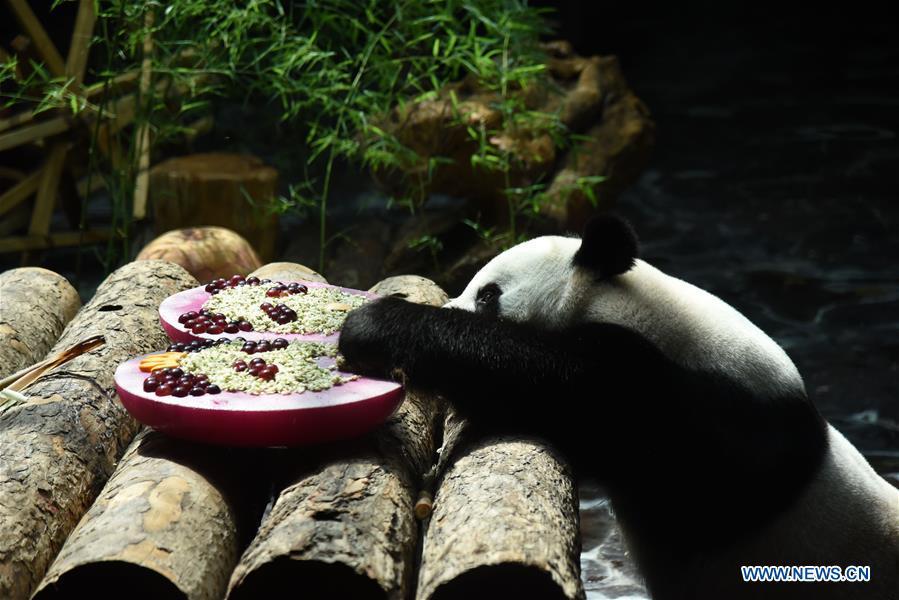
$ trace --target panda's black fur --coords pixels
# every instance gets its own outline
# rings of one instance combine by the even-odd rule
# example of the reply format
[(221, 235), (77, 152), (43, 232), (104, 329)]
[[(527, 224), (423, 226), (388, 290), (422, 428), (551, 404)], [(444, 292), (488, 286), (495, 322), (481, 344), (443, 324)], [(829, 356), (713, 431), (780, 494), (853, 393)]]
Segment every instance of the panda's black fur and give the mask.
[[(411, 386), (443, 394), (473, 423), (487, 431), (529, 434), (544, 438), (565, 455), (580, 475), (596, 478), (606, 486), (652, 592), (660, 598), (676, 598), (682, 595), (660, 581), (676, 577), (692, 564), (740, 542), (796, 503), (828, 453), (828, 427), (800, 386), (767, 396), (729, 376), (691, 369), (672, 360), (644, 335), (617, 323), (577, 321), (563, 328), (550, 328), (538, 323), (497, 318), (497, 303), (504, 290), (492, 283), (478, 289), (474, 311), (423, 306), (388, 296), (350, 313), (341, 333), (339, 350), (357, 372), (383, 377), (399, 368)], [(597, 280), (616, 277), (632, 268), (637, 254), (636, 238), (628, 225), (613, 216), (592, 221), (572, 259), (576, 267)]]

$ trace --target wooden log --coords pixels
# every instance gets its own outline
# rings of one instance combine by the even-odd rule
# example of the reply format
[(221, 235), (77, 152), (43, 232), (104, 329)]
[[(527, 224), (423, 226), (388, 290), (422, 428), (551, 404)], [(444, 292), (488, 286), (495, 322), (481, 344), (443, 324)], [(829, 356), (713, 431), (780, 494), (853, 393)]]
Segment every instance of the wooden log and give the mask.
[(131, 590), (140, 590), (139, 596), (173, 599), (212, 600), (221, 598), (238, 555), (238, 520), (233, 499), (241, 495), (247, 483), (239, 475), (248, 475), (248, 452), (180, 441), (146, 429), (133, 443), (98, 498), (68, 539), (32, 598), (38, 599), (90, 597), (95, 594), (97, 581), (127, 581)]
[(154, 167), (150, 172), (149, 193), (154, 213), (154, 222), (158, 233), (177, 228), (193, 226), (214, 225), (232, 229), (247, 239), (259, 253), (264, 261), (270, 261), (274, 257), (278, 228), (278, 217), (268, 210), (271, 201), (276, 197), (278, 174), (274, 168), (264, 165), (260, 159), (251, 156), (213, 153), (187, 156), (170, 159)]
[(585, 597), (579, 574), (580, 551), (577, 491), (569, 468), (551, 449), (538, 441), (511, 437), (480, 439), (465, 421), (448, 411), (444, 425), (444, 444), (438, 466), (439, 479), (431, 516), (424, 538), (417, 594), (418, 600), (441, 600), (488, 597), (559, 599), (580, 599)]
[(227, 278), (235, 274), (246, 275), (262, 266), (259, 257), (248, 241), (233, 231), (220, 227), (197, 227), (170, 231), (149, 242), (137, 255), (136, 260), (150, 260), (155, 259), (171, 261), (183, 267), (203, 284), (220, 277)]
[[(409, 393), (398, 411), (375, 433), (363, 439), (309, 451), (285, 451), (280, 458), (282, 466), (294, 473), (263, 521), (258, 534), (240, 560), (229, 585), (229, 599), (270, 598), (288, 589), (301, 589), (305, 598), (383, 598), (403, 600), (411, 595), (419, 528), (412, 511), (423, 474), (430, 468), (435, 450), (435, 428), (440, 412), (436, 402), (431, 398)], [(446, 295), (431, 282), (420, 278), (391, 278), (372, 288), (375, 293), (405, 293), (409, 299), (426, 298), (438, 305), (446, 302)]]
[[(153, 432), (144, 432), (135, 440), (97, 500), (69, 537), (34, 596), (39, 599), (87, 597), (94, 593), (97, 579), (129, 581), (129, 587), (153, 591), (165, 598), (185, 598), (193, 600), (209, 600), (222, 598), (239, 554), (241, 540), (245, 543), (256, 529), (270, 490), (267, 450), (224, 448), (191, 443)], [(262, 277), (272, 267), (289, 279), (310, 275), (320, 281), (324, 278), (302, 265), (291, 263), (278, 263), (257, 270), (251, 274)]]
[(124, 359), (164, 347), (168, 341), (158, 322), (158, 304), (168, 296), (198, 283), (179, 266), (157, 260), (127, 264), (110, 275), (99, 287), (93, 299), (79, 311), (50, 352), (58, 352), (94, 335), (105, 335), (106, 344), (55, 369), (25, 391), (30, 400), (7, 411), (0, 418), (0, 533), (0, 597), (11, 600), (27, 598), (74, 526), (89, 507), (139, 427), (115, 398), (113, 372)]
[(64, 277), (46, 269), (25, 267), (10, 270), (0, 274), (0, 379), (36, 362), (44, 357), (82, 305), (77, 292)]
[(281, 281), (302, 280), (314, 282), (327, 283), (326, 279), (315, 271), (304, 266), (288, 262), (274, 262), (263, 266), (252, 273), (261, 279), (266, 278), (275, 281)]

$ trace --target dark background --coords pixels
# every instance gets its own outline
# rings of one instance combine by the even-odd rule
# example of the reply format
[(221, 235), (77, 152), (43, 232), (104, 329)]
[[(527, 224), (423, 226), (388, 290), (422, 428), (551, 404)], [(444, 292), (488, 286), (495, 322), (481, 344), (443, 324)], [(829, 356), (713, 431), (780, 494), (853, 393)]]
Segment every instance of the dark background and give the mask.
[(657, 124), (657, 145), (647, 171), (619, 202), (619, 211), (632, 220), (642, 238), (644, 257), (664, 270), (707, 289), (736, 306), (784, 346), (803, 373), (809, 392), (824, 413), (886, 471), (899, 472), (893, 459), (899, 456), (899, 147), (899, 51), (895, 22), (873, 3), (810, 4), (793, 10), (754, 3), (665, 3), (661, 5), (558, 2), (556, 18), (561, 36), (571, 40), (581, 54), (616, 54), (631, 85), (649, 107)]

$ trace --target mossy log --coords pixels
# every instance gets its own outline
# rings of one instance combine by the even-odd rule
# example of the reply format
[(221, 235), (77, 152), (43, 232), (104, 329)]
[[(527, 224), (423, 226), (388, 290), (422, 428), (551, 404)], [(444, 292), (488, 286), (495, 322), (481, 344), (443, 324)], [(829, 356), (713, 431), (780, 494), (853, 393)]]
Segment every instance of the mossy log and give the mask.
[(493, 597), (557, 599), (584, 599), (579, 566), (580, 551), (577, 492), (569, 468), (550, 448), (536, 440), (509, 437), (480, 439), (466, 422), (449, 410), (444, 425), (444, 444), (438, 468), (438, 482), (432, 514), (424, 538), (417, 598), (421, 600), (442, 600)]
[(101, 284), (92, 300), (79, 311), (50, 352), (58, 352), (92, 336), (105, 335), (106, 344), (54, 369), (24, 391), (29, 401), (0, 414), (0, 594), (0, 598), (12, 600), (28, 598), (72, 529), (88, 509), (139, 427), (116, 399), (113, 378), (115, 367), (128, 358), (165, 347), (168, 341), (158, 322), (158, 305), (166, 296), (197, 285), (197, 281), (179, 266), (161, 261), (146, 261), (127, 264), (113, 273)]
[[(231, 600), (271, 597), (289, 589), (300, 590), (305, 598), (383, 598), (403, 600), (409, 596), (414, 576), (418, 529), (413, 510), (423, 474), (430, 469), (436, 449), (435, 431), (440, 412), (435, 399), (409, 393), (398, 411), (377, 431), (363, 439), (311, 450), (285, 451), (280, 458), (286, 485), (262, 523), (258, 534), (240, 560), (228, 588)], [(417, 277), (389, 278), (371, 289), (378, 294), (403, 293), (409, 301), (423, 300), (439, 306), (446, 302), (446, 295), (430, 281)]]
[(10, 375), (43, 359), (51, 347), (58, 339), (64, 329), (82, 306), (77, 292), (67, 279), (57, 273), (41, 268), (26, 267), (9, 270), (0, 274), (0, 378)]
[[(192, 600), (214, 600), (222, 597), (239, 555), (241, 540), (249, 538), (254, 532), (269, 492), (269, 466), (271, 451), (262, 449), (224, 448), (193, 443), (146, 431), (135, 440), (97, 500), (67, 540), (33, 598), (42, 600), (91, 596), (98, 578), (129, 582), (129, 588), (146, 591), (148, 597), (181, 598)], [(263, 278), (301, 279), (325, 282), (323, 277), (305, 266), (294, 263), (281, 262), (261, 267), (251, 274)]]

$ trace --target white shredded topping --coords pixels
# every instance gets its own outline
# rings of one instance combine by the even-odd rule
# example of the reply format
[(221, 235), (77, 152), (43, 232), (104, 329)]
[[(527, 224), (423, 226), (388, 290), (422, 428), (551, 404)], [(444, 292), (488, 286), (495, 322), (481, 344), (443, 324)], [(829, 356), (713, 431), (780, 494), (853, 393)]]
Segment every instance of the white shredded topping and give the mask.
[[(328, 335), (339, 330), (348, 311), (360, 306), (367, 301), (364, 296), (344, 292), (331, 288), (309, 288), (307, 293), (290, 294), (274, 298), (267, 297), (266, 292), (276, 284), (272, 283), (258, 286), (240, 286), (232, 288), (225, 288), (206, 301), (202, 307), (216, 313), (223, 313), (229, 321), (243, 318), (251, 323), (254, 331), (302, 334), (321, 334)], [(263, 302), (268, 302), (275, 306), (283, 304), (297, 312), (297, 320), (284, 324), (279, 324), (271, 319), (260, 307)]]
[[(300, 393), (306, 390), (321, 391), (354, 380), (357, 376), (343, 376), (337, 373), (336, 364), (326, 368), (318, 365), (314, 359), (320, 357), (335, 357), (337, 353), (335, 345), (304, 342), (292, 342), (284, 349), (249, 354), (241, 351), (242, 342), (230, 342), (187, 354), (180, 361), (180, 368), (193, 375), (206, 374), (211, 384), (217, 385), (224, 391), (233, 391), (251, 394), (285, 394)], [(235, 372), (233, 365), (237, 360), (243, 360), (249, 366), (253, 358), (262, 358), (267, 365), (274, 364), (279, 368), (273, 380), (267, 381), (259, 377), (251, 375), (247, 371)]]

